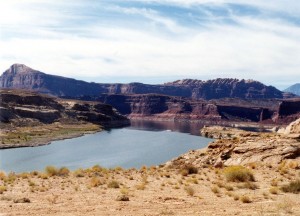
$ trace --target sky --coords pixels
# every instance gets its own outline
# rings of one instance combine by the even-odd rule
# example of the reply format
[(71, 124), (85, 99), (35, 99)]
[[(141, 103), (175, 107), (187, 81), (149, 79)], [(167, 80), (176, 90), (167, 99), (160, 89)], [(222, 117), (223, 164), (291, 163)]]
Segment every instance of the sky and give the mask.
[(199, 79), (203, 80), (221, 78), (253, 79), (283, 89), (300, 81), (300, 0), (136, 0), (8, 0), (0, 0), (0, 72), (4, 71), (15, 63), (21, 63), (33, 68), (50, 74), (70, 77), (95, 82), (129, 82), (162, 83), (185, 78)]

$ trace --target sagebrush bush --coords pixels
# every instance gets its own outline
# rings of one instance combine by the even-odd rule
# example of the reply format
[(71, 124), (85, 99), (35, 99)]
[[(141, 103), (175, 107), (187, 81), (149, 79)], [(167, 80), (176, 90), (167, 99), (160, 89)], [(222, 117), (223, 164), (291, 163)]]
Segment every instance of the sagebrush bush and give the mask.
[(193, 196), (195, 194), (195, 190), (191, 187), (189, 186), (187, 186), (183, 189), (186, 191), (188, 195)]
[(103, 183), (100, 178), (96, 177), (92, 177), (94, 178), (91, 178), (90, 182), (90, 186), (93, 187), (97, 187), (103, 184)]
[(84, 170), (81, 168), (78, 169), (74, 171), (74, 176), (77, 177), (84, 177)]
[(192, 174), (196, 174), (198, 173), (198, 169), (192, 165), (187, 165), (179, 172), (184, 176), (186, 176)]
[(277, 187), (271, 187), (269, 190), (270, 193), (273, 194), (278, 194), (279, 192)]
[(7, 191), (7, 190), (6, 186), (0, 186), (0, 194), (1, 194), (6, 191)]
[(119, 187), (119, 182), (114, 180), (110, 182), (109, 182), (107, 186), (109, 187), (107, 188), (119, 188), (120, 186)]
[(240, 197), (240, 200), (244, 203), (251, 203), (252, 202), (250, 198), (248, 196), (244, 195)]
[(230, 166), (224, 169), (224, 174), (226, 178), (227, 181), (236, 182), (240, 182), (255, 181), (255, 179), (253, 173), (248, 169), (242, 166)]
[(300, 181), (299, 179), (295, 181), (292, 181), (287, 185), (282, 186), (281, 189), (284, 192), (296, 193), (296, 194), (300, 193)]
[(50, 176), (54, 176), (58, 174), (58, 171), (56, 167), (52, 166), (47, 166), (45, 169), (46, 173)]
[(70, 172), (70, 170), (66, 167), (61, 167), (58, 171), (57, 175), (62, 176), (68, 176)]

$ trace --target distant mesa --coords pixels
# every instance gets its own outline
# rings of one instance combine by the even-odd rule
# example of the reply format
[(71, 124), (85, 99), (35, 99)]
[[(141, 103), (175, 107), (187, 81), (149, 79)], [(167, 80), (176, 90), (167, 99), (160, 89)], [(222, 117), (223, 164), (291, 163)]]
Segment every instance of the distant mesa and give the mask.
[(179, 80), (163, 84), (153, 85), (140, 83), (116, 84), (91, 83), (64, 77), (51, 75), (33, 69), (22, 64), (14, 64), (0, 76), (0, 88), (9, 88), (35, 90), (41, 93), (45, 93), (61, 97), (72, 97), (97, 96), (103, 93), (110, 94), (147, 94), (151, 93), (158, 94), (183, 97), (195, 99), (204, 99), (208, 100), (212, 99), (229, 98), (255, 99), (282, 98), (291, 94), (285, 94), (279, 90), (272, 86), (267, 86), (257, 81), (250, 80), (228, 79), (215, 79), (206, 81), (190, 79)]
[(296, 83), (298, 84), (295, 84), (284, 90), (284, 92), (287, 92), (292, 93), (296, 95), (300, 96), (300, 83)]

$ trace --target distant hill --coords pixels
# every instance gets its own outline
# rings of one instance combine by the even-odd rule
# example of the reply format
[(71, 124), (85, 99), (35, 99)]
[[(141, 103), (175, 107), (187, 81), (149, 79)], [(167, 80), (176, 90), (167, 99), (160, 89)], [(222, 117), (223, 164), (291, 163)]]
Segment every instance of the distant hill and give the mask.
[(284, 96), (281, 91), (272, 86), (267, 86), (257, 81), (252, 80), (226, 79), (215, 79), (206, 81), (189, 79), (180, 80), (158, 85), (152, 85), (140, 83), (118, 84), (110, 84), (90, 83), (69, 78), (51, 75), (33, 69), (22, 64), (14, 64), (0, 76), (0, 88), (9, 88), (35, 90), (42, 93), (50, 94), (61, 97), (63, 96), (70, 97), (95, 96), (102, 94), (100, 93), (119, 94), (147, 94), (151, 93), (192, 98), (193, 99), (202, 99), (237, 98), (250, 99), (283, 98)]
[(284, 90), (284, 92), (289, 92), (294, 94), (300, 96), (300, 83), (296, 83), (298, 84), (295, 84)]

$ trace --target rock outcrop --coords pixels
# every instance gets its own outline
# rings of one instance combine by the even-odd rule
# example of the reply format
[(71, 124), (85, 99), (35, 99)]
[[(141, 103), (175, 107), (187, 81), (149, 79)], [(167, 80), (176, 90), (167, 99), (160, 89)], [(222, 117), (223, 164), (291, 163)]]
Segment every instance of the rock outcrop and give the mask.
[(29, 124), (39, 123), (48, 124), (56, 122), (88, 122), (105, 126), (120, 126), (129, 124), (129, 120), (121, 114), (110, 105), (97, 102), (92, 102), (69, 100), (60, 99), (28, 91), (8, 90), (1, 90), (0, 105), (1, 113), (0, 118), (2, 123), (23, 124)]
[[(276, 133), (261, 133), (245, 131), (233, 128), (229, 128), (216, 126), (210, 127), (204, 127), (201, 131), (201, 135), (218, 139), (211, 143), (210, 143), (206, 149), (192, 151), (172, 161), (169, 165), (192, 164), (196, 166), (203, 166), (212, 165), (217, 167), (234, 165), (258, 164), (263, 163), (273, 165), (275, 166), (284, 161), (292, 159), (297, 162), (300, 162), (300, 118), (298, 120), (292, 123), (285, 129), (284, 134)], [(298, 136), (289, 136), (292, 134)]]
[(185, 97), (195, 99), (216, 99), (229, 97), (232, 98), (247, 98), (251, 99), (266, 98), (283, 98), (284, 93), (271, 86), (267, 86), (259, 82), (251, 80), (225, 79), (217, 79), (205, 81), (188, 79), (157, 85), (152, 85), (140, 83), (118, 84), (107, 84), (91, 83), (63, 77), (50, 75), (44, 73), (30, 68), (21, 64), (13, 64), (8, 70), (4, 72), (0, 78), (0, 88), (11, 88), (35, 90), (42, 93), (50, 94), (61, 97), (62, 96), (74, 97), (91, 96), (96, 96), (102, 93), (115, 94), (147, 94), (152, 93), (173, 96)]

